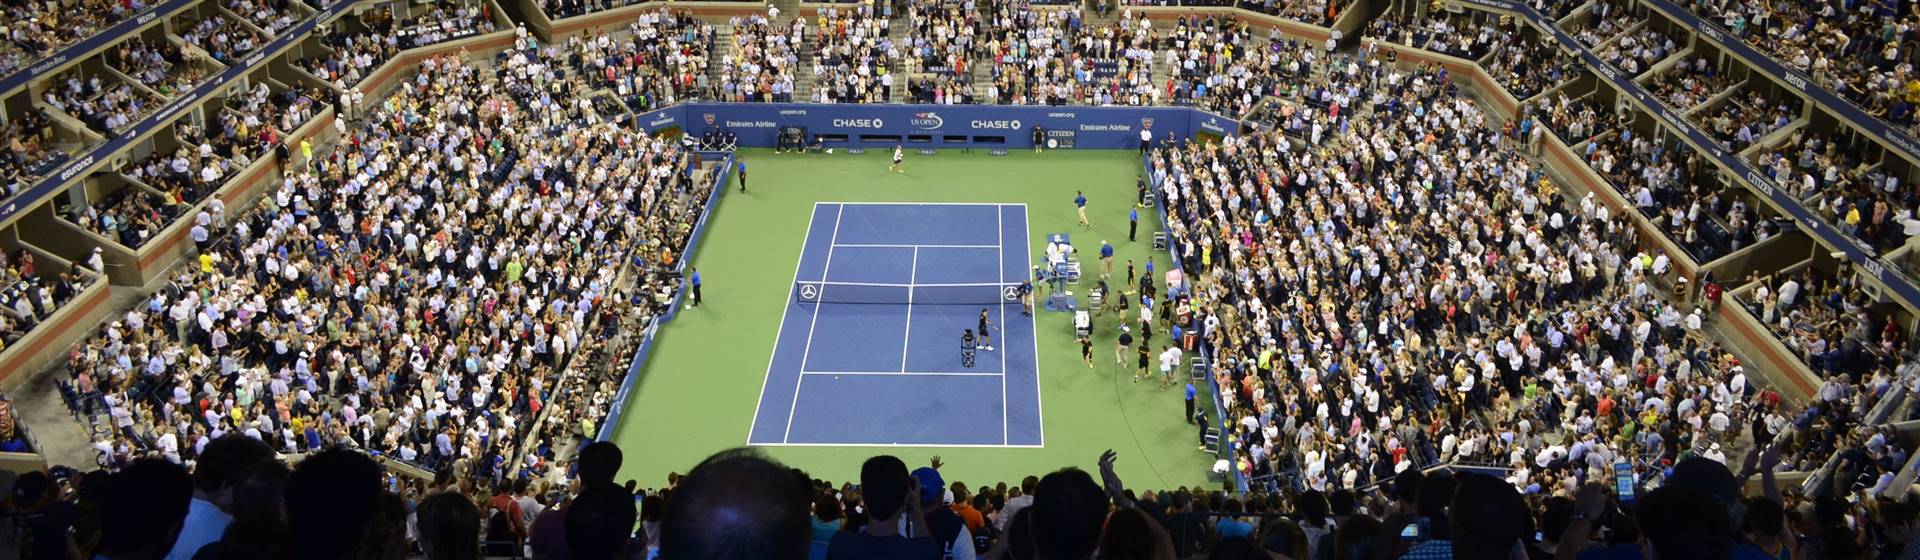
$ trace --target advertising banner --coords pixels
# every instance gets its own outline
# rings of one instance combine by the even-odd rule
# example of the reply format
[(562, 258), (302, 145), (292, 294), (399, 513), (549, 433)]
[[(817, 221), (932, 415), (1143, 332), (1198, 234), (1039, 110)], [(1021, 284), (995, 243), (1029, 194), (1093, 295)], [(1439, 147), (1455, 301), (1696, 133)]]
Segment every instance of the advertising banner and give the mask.
[[(1199, 131), (1222, 136), (1237, 133), (1237, 121), (1193, 109), (1170, 107), (1092, 107), (992, 106), (690, 103), (682, 106), (679, 120), (687, 133), (697, 136), (711, 130), (729, 130), (737, 135), (742, 146), (775, 146), (778, 130), (789, 127), (805, 128), (809, 135), (822, 136), (826, 146), (888, 147), (896, 143), (915, 148), (964, 147), (1001, 148), (1032, 148), (1034, 126), (1048, 130), (1050, 140), (1068, 139), (1074, 147), (1097, 149), (1137, 149), (1142, 130), (1149, 132), (1157, 142), (1168, 138), (1191, 139)], [(1070, 132), (1071, 136), (1056, 136), (1054, 132)]]
[(678, 127), (684, 129), (683, 112), (680, 105), (676, 105), (635, 115), (635, 125), (637, 129), (649, 133), (656, 133), (666, 129)]
[(1045, 147), (1049, 149), (1071, 149), (1076, 147), (1075, 139), (1077, 134), (1076, 130), (1045, 130)]

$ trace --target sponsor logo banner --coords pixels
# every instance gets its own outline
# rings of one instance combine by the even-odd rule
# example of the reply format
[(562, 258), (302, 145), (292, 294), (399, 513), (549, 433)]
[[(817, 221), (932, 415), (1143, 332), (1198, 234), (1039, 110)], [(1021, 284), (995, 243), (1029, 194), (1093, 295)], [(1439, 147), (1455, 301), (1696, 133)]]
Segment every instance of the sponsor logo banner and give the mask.
[(915, 128), (923, 130), (935, 130), (941, 128), (944, 124), (944, 119), (936, 112), (932, 111), (916, 112), (909, 120), (909, 124)]
[(836, 118), (831, 121), (833, 127), (838, 128), (854, 128), (877, 129), (881, 128), (885, 126), (885, 121), (880, 118), (862, 118), (858, 119)]

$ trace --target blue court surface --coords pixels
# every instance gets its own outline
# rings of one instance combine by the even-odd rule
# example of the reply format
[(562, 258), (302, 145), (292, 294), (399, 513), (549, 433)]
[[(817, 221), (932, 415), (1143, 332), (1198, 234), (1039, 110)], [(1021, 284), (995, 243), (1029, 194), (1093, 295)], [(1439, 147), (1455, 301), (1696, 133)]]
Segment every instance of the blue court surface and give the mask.
[[(1031, 259), (1026, 207), (1022, 204), (820, 203), (814, 208), (749, 437), (749, 445), (1035, 447), (1043, 445), (1035, 324), (1010, 291), (1026, 276)], [(978, 351), (971, 368), (962, 364), (961, 332), (976, 328), (981, 310), (988, 312), (994, 351)]]

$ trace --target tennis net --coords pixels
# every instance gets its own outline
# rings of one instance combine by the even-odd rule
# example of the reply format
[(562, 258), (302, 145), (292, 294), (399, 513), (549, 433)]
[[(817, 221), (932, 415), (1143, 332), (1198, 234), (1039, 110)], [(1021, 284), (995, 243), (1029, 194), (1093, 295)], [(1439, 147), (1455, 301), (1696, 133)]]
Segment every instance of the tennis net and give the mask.
[(987, 305), (1019, 302), (1019, 283), (895, 284), (847, 282), (803, 282), (795, 282), (793, 298), (802, 303), (960, 305)]

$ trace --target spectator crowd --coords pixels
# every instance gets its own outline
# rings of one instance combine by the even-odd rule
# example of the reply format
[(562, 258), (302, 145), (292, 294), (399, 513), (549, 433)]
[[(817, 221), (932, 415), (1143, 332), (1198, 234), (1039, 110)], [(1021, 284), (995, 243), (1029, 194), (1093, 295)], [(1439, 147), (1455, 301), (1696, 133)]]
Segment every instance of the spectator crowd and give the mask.
[(642, 14), (627, 28), (625, 37), (615, 39), (600, 29), (589, 35), (569, 38), (567, 44), (575, 70), (585, 76), (589, 85), (608, 88), (633, 111), (642, 112), (702, 97), (709, 87), (707, 74), (709, 57), (716, 33), (714, 27), (687, 13), (661, 10)]
[[(664, 306), (676, 283), (659, 275), (673, 265), (712, 188), (690, 155), (672, 143), (603, 124), (588, 125), (584, 105), (568, 102), (578, 85), (556, 60), (530, 48), (489, 69), (451, 56), (423, 62), (421, 80), (407, 82), (332, 149), (297, 158), (257, 211), (229, 218), (217, 204), (191, 218), (203, 251), (162, 288), (73, 351), (67, 367), (74, 388), (100, 402), (108, 430), (96, 444), (104, 464), (120, 466), (147, 454), (190, 463), (223, 434), (244, 434), (288, 453), (345, 446), (469, 477), (496, 480), (549, 465), (566, 437), (590, 434), (599, 418), (556, 415), (565, 429), (544, 432), (539, 445), (526, 445), (553, 402), (605, 414), (607, 394), (594, 394), (602, 379), (582, 380), (570, 358), (587, 351), (599, 364), (625, 357)], [(179, 151), (138, 166), (129, 176), (149, 181), (222, 161), (221, 149), (188, 142)], [(583, 344), (589, 338), (624, 341), (620, 347)]]
[[(25, 557), (62, 557), (71, 551), (88, 557), (335, 558), (424, 557), (433, 560), (473, 560), (485, 557), (579, 558), (711, 558), (933, 560), (944, 558), (1295, 558), (1304, 559), (1657, 557), (1662, 558), (1796, 557), (1825, 558), (1899, 557), (1920, 548), (1904, 527), (1914, 521), (1920, 501), (1913, 493), (1799, 493), (1782, 489), (1773, 474), (1783, 460), (1778, 447), (1750, 453), (1737, 469), (1705, 457), (1686, 457), (1664, 470), (1657, 484), (1574, 478), (1552, 488), (1524, 489), (1495, 476), (1466, 470), (1403, 471), (1373, 489), (1294, 490), (1233, 495), (1201, 488), (1131, 489), (1115, 471), (1121, 457), (1107, 450), (1090, 471), (1070, 465), (1011, 484), (947, 481), (958, 469), (937, 457), (916, 466), (889, 454), (862, 460), (857, 482), (830, 483), (750, 449), (722, 450), (657, 487), (615, 482), (625, 452), (606, 441), (582, 447), (566, 477), (491, 484), (443, 473), (428, 481), (397, 475), (372, 456), (341, 447), (313, 453), (290, 465), (261, 441), (230, 434), (207, 443), (205, 456), (190, 466), (144, 457), (115, 472), (57, 468), (12, 480), (2, 512), (34, 521), (7, 527)], [(0, 400), (0, 434), (8, 428)]]
[[(1559, 187), (1514, 150), (1518, 135), (1491, 127), (1472, 101), (1452, 95), (1430, 72), (1407, 73), (1376, 66), (1374, 84), (1405, 105), (1375, 105), (1369, 118), (1344, 121), (1322, 142), (1303, 145), (1280, 131), (1155, 152), (1151, 180), (1168, 206), (1170, 234), (1192, 276), (1164, 291), (1172, 320), (1141, 320), (1141, 332), (1199, 332), (1166, 343), (1204, 346), (1224, 402), (1230, 438), (1247, 453), (1235, 468), (1268, 489), (1330, 491), (1368, 487), (1404, 472), (1446, 463), (1505, 467), (1508, 487), (1530, 495), (1572, 494), (1583, 480), (1610, 480), (1618, 462), (1643, 479), (1660, 478), (1665, 468), (1692, 456), (1730, 464), (1737, 440), (1771, 442), (1787, 427), (1761, 420), (1797, 413), (1752, 383), (1741, 364), (1702, 332), (1703, 310), (1675, 296), (1672, 257), (1642, 247), (1635, 232), (1590, 196), (1563, 200)], [(1815, 405), (1845, 421), (1864, 410), (1838, 403)]]
[[(199, 252), (159, 288), (69, 353), (65, 380), (103, 415), (97, 472), (54, 469), (15, 479), (0, 512), (31, 521), (7, 527), (28, 550), (107, 557), (478, 557), (483, 553), (542, 557), (795, 558), (1149, 557), (1432, 558), (1646, 553), (1673, 559), (1759, 555), (1858, 557), (1910, 555), (1920, 497), (1886, 489), (1911, 450), (1860, 418), (1904, 377), (1899, 321), (1870, 301), (1856, 276), (1805, 270), (1759, 280), (1739, 299), (1824, 380), (1811, 402), (1786, 402), (1704, 330), (1714, 302), (1693, 301), (1674, 260), (1710, 261), (1779, 233), (1749, 199), (1717, 187), (1699, 153), (1637, 134), (1605, 100), (1561, 92), (1502, 127), (1438, 67), (1400, 68), (1374, 43), (1351, 55), (1255, 33), (1241, 22), (1190, 15), (1159, 24), (1126, 10), (1112, 26), (1085, 22), (1078, 7), (1039, 11), (1015, 0), (907, 5), (909, 37), (889, 37), (891, 6), (824, 7), (815, 19), (736, 16), (716, 84), (706, 83), (714, 27), (668, 9), (643, 14), (618, 36), (600, 30), (545, 47), (523, 35), (491, 64), (437, 55), (325, 149), (301, 145), (257, 209), (229, 217), (217, 198), (189, 218)], [(1169, 237), (1186, 272), (1117, 286), (1142, 307), (1099, 331), (1140, 333), (1139, 356), (1203, 354), (1224, 406), (1220, 437), (1243, 451), (1229, 468), (1254, 483), (1252, 493), (1127, 489), (1105, 454), (1093, 474), (1070, 466), (1011, 485), (947, 484), (938, 456), (920, 469), (885, 454), (864, 461), (858, 483), (822, 481), (748, 450), (723, 451), (655, 489), (614, 483), (622, 451), (593, 439), (618, 393), (624, 361), (670, 304), (679, 280), (671, 274), (715, 184), (698, 157), (674, 143), (613, 125), (589, 94), (604, 89), (633, 112), (703, 96), (746, 102), (794, 101), (796, 72), (813, 71), (813, 102), (886, 102), (899, 58), (911, 99), (953, 103), (1147, 105), (1170, 100), (1237, 115), (1278, 100), (1273, 127), (1207, 144), (1163, 143), (1150, 151), (1145, 185), (1165, 206)], [(153, 153), (120, 169), (128, 184), (70, 216), (89, 230), (136, 250), (312, 117), (325, 94), (263, 85), (233, 93), (205, 125), (176, 123)], [(1870, 243), (1897, 241), (1913, 195), (1838, 142), (1798, 132), (1758, 156), (1775, 178)], [(1576, 74), (1557, 50), (1484, 17), (1443, 15), (1420, 22), (1376, 20), (1370, 35), (1479, 60), (1524, 100)], [(491, 30), (494, 13), (452, 2), (390, 30), (334, 35), (303, 67), (345, 91), (400, 49)], [(1707, 106), (1731, 84), (1700, 59), (1651, 78), (1651, 89), (1741, 151), (1800, 113), (1747, 91)], [(38, 271), (31, 252), (0, 255), (0, 347), (44, 319), (100, 270)], [(1566, 192), (1527, 151), (1546, 129), (1585, 146), (1584, 159), (1687, 254), (1667, 255), (1599, 200)], [(111, 134), (155, 101), (126, 84), (73, 72), (45, 92), (45, 103)], [(245, 22), (216, 15), (182, 27), (185, 40), (228, 62), (290, 20), (286, 1), (229, 1)], [(1636, 75), (1676, 50), (1673, 39), (1599, 9), (1580, 37), (1618, 68)], [(195, 82), (194, 70), (169, 43), (125, 42), (112, 63), (162, 95)], [(9, 126), (1, 170), (20, 177), (47, 138), (32, 122)], [(1782, 493), (1774, 472), (1811, 469), (1837, 456), (1832, 485)], [(1336, 17), (1338, 5), (1270, 2), (1258, 8), (1294, 18)], [(0, 450), (20, 441), (8, 402), (0, 399)], [(433, 480), (409, 480), (381, 460), (433, 471)], [(555, 0), (560, 13), (584, 13), (609, 4)], [(974, 64), (988, 64), (989, 83), (972, 83)]]

